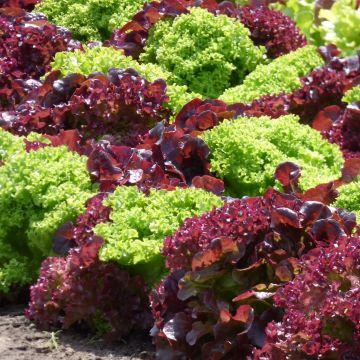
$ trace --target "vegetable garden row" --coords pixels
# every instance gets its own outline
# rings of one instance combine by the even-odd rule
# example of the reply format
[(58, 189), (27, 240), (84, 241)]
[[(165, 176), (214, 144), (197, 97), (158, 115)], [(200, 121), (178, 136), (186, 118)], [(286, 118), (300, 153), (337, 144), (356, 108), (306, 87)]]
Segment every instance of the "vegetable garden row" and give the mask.
[(143, 0), (0, 0), (0, 303), (10, 302), (31, 291), (26, 316), (41, 329), (80, 327), (114, 342), (137, 331), (150, 332), (158, 359), (242, 359), (247, 360), (360, 359), (360, 228), (355, 219), (360, 216), (360, 55), (360, 1), (351, 0), (303, 0), (263, 1), (165, 0), (147, 3)]

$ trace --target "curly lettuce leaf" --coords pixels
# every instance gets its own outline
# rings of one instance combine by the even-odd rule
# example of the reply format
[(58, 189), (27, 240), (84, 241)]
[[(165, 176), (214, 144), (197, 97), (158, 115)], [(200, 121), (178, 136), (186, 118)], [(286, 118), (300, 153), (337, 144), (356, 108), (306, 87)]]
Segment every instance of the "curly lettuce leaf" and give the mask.
[(126, 267), (132, 272), (143, 276), (148, 283), (154, 283), (164, 272), (164, 260), (160, 254), (165, 236), (172, 234), (187, 218), (204, 213), (223, 204), (222, 200), (214, 194), (198, 189), (183, 189), (179, 188), (173, 191), (159, 190), (152, 190), (148, 196), (141, 192), (136, 187), (119, 187), (103, 203), (111, 207), (110, 222), (98, 224), (94, 229), (95, 234), (102, 237), (106, 242), (100, 251), (100, 260), (105, 261), (114, 261), (121, 265)]

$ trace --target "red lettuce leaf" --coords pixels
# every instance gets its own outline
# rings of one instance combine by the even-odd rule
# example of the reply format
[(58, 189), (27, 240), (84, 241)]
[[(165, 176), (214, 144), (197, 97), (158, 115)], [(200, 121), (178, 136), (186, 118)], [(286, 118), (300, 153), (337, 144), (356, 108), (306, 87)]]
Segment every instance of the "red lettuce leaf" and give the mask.
[(108, 75), (100, 74), (94, 74), (87, 77), (79, 74), (72, 74), (60, 79), (59, 71), (52, 73), (46, 80), (44, 84), (31, 92), (24, 101), (13, 110), (0, 113), (0, 126), (15, 134), (26, 135), (32, 131), (49, 135), (57, 135), (63, 130), (78, 129), (84, 140), (107, 136), (114, 143), (135, 146), (139, 141), (141, 136), (158, 121), (165, 119), (169, 116), (169, 111), (162, 106), (169, 99), (166, 95), (166, 83), (162, 80), (157, 80), (152, 83), (147, 82), (132, 69), (122, 70), (110, 69)]
[(350, 219), (349, 214), (343, 211), (333, 211), (324, 204), (313, 202), (305, 202), (293, 195), (280, 193), (270, 188), (263, 197), (245, 198), (238, 200), (229, 200), (223, 208), (216, 209), (204, 215), (186, 220), (181, 228), (165, 240), (163, 251), (170, 273), (151, 294), (151, 305), (155, 322), (152, 332), (157, 349), (158, 356), (217, 359), (246, 359), (254, 356), (255, 350), (264, 346), (266, 338), (265, 329), (270, 321), (280, 321), (282, 317), (282, 308), (274, 308), (272, 299), (278, 287), (292, 280), (299, 271), (299, 258), (316, 246), (327, 247), (342, 237), (351, 235), (356, 223)]

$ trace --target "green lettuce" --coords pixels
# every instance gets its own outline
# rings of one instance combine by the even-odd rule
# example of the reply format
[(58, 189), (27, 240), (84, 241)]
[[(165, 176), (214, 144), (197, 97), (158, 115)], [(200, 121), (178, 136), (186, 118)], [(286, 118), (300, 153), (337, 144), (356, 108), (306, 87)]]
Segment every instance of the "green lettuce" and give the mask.
[(67, 28), (71, 30), (74, 37), (82, 41), (106, 40), (114, 29), (121, 27), (129, 21), (143, 6), (146, 0), (43, 0), (35, 6), (35, 11), (44, 13), (50, 21), (56, 24)]
[(100, 259), (104, 261), (113, 261), (129, 269), (133, 273), (142, 275), (150, 283), (156, 282), (164, 272), (164, 258), (159, 254), (165, 237), (172, 234), (186, 219), (206, 212), (215, 207), (223, 206), (222, 200), (217, 196), (200, 189), (177, 189), (173, 191), (159, 190), (152, 190), (148, 196), (145, 195), (135, 187), (118, 187), (103, 203), (111, 207), (110, 222), (98, 224), (93, 231), (106, 241), (100, 252)]
[(280, 187), (274, 180), (273, 175), (277, 166), (282, 162), (290, 161), (300, 165), (302, 169), (300, 183), (301, 190), (305, 190), (326, 182), (337, 179), (341, 176), (341, 169), (344, 161), (340, 150), (337, 145), (329, 143), (321, 137), (320, 133), (308, 126), (300, 124), (297, 116), (289, 115), (274, 119), (269, 117), (249, 118), (239, 118), (235, 120), (226, 120), (211, 130), (203, 133), (202, 137), (210, 148), (211, 170), (224, 180), (227, 193), (236, 197), (260, 195), (270, 186)]
[(40, 148), (36, 151), (26, 152), (23, 138), (12, 135), (0, 128), (0, 154), (2, 154), (3, 163), (0, 168), (0, 292), (8, 292), (13, 285), (24, 285), (34, 278), (39, 267), (42, 259), (51, 254), (52, 238), (59, 225), (65, 222), (74, 220), (84, 209), (85, 201), (93, 194), (95, 190), (90, 180), (86, 165), (87, 158), (70, 151), (65, 146)]
[[(283, 4), (276, 3), (271, 6), (274, 8), (282, 11), (293, 19), (311, 43), (318, 46), (328, 44), (335, 44), (341, 50), (344, 55), (356, 54), (356, 49), (360, 47), (360, 35), (359, 31), (360, 17), (360, 9), (357, 5), (357, 0), (336, 0), (329, 9), (316, 9), (316, 0), (288, 0)], [(318, 11), (318, 15), (316, 17), (316, 11)]]
[(279, 57), (274, 60), (269, 64), (265, 65), (258, 65), (254, 71), (249, 74), (241, 85), (227, 89), (219, 98), (229, 104), (240, 102), (249, 103), (265, 95), (276, 95), (284, 92), (289, 93), (301, 87), (300, 77), (306, 76), (314, 69), (324, 64), (324, 62), (317, 50), (316, 46), (308, 45), (290, 53)]
[(355, 214), (358, 222), (360, 218), (360, 177), (359, 177), (350, 183), (342, 186), (337, 189), (339, 195), (333, 205), (338, 208), (342, 208)]
[(157, 22), (150, 32), (144, 51), (140, 56), (140, 61), (147, 63), (157, 63), (171, 74), (171, 80), (178, 85), (186, 85), (192, 91), (211, 98), (217, 98), (227, 87), (241, 83), (246, 74), (254, 70), (257, 65), (266, 61), (265, 48), (255, 46), (249, 36), (250, 32), (240, 21), (224, 15), (215, 16), (203, 8), (191, 8), (189, 14), (182, 14), (174, 19), (167, 19)]
[(360, 85), (358, 85), (347, 91), (342, 99), (342, 101), (347, 103), (350, 104), (354, 102), (360, 101)]

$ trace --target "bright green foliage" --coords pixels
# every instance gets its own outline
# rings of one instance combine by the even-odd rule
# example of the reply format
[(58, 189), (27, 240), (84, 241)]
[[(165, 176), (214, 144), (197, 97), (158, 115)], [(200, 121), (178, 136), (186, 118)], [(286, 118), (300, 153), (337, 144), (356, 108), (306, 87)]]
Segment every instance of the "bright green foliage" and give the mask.
[(208, 97), (217, 98), (227, 87), (241, 83), (246, 74), (254, 70), (257, 64), (265, 62), (265, 48), (255, 46), (249, 37), (249, 30), (245, 28), (241, 22), (224, 15), (216, 16), (201, 8), (191, 8), (189, 14), (184, 14), (172, 20), (168, 19), (157, 22), (151, 31), (144, 50), (140, 57), (141, 61), (148, 63), (157, 63), (171, 73), (172, 81), (180, 85), (187, 85), (190, 90)]
[(169, 76), (169, 73), (160, 68), (158, 65), (152, 64), (140, 64), (135, 60), (130, 57), (126, 57), (123, 53), (123, 51), (110, 47), (95, 47), (91, 48), (85, 47), (84, 51), (80, 50), (76, 50), (73, 52), (59, 52), (55, 54), (54, 60), (51, 64), (52, 70), (60, 70), (63, 76), (64, 76), (74, 73), (79, 73), (87, 76), (94, 72), (100, 72), (107, 73), (110, 68), (132, 68), (147, 80), (152, 82), (159, 78), (166, 80)]
[(300, 79), (299, 78), (308, 74), (315, 68), (324, 64), (324, 62), (317, 50), (315, 46), (310, 45), (298, 49), (290, 53), (277, 58), (268, 65), (258, 65), (256, 69), (246, 77), (242, 85), (227, 89), (219, 98), (229, 104), (240, 102), (249, 103), (262, 96), (271, 94), (276, 95), (284, 92), (289, 93), (301, 87)]
[(36, 277), (37, 271), (36, 271), (39, 266), (39, 264), (32, 263), (29, 257), (21, 256), (17, 253), (13, 253), (10, 258), (7, 253), (7, 258), (1, 257), (1, 262), (6, 261), (0, 268), (0, 294), (5, 294), (9, 292), (13, 285), (20, 287), (30, 284)]
[(315, 15), (315, 0), (287, 0), (286, 5), (274, 4), (273, 7), (284, 12), (287, 15), (291, 16), (302, 31), (313, 44), (317, 45), (321, 45), (333, 43), (342, 51), (344, 55), (350, 55), (355, 53), (356, 49), (360, 47), (360, 8), (356, 8), (357, 0), (336, 0), (330, 9), (321, 9), (319, 13), (319, 18), (316, 22)]
[[(57, 147), (47, 147), (27, 153), (23, 145), (23, 138), (9, 135), (4, 130), (0, 130), (0, 147), (3, 153), (7, 153), (4, 159), (4, 163), (0, 168), (0, 291), (6, 292), (11, 284), (23, 284), (33, 277), (42, 259), (50, 254), (52, 237), (60, 224), (73, 219), (84, 210), (84, 203), (94, 192), (86, 166), (86, 158), (70, 151), (65, 146)], [(8, 142), (1, 142), (4, 138)]]
[(326, 43), (333, 43), (341, 50), (344, 55), (351, 55), (356, 53), (356, 49), (360, 47), (360, 8), (356, 9), (357, 4), (357, 0), (337, 0), (330, 10), (321, 9), (319, 16), (322, 20), (320, 28), (320, 32)]
[(77, 50), (73, 52), (60, 52), (56, 53), (54, 60), (51, 65), (53, 70), (60, 70), (63, 76), (73, 73), (80, 73), (84, 75), (88, 75), (94, 72), (100, 72), (107, 73), (110, 68), (132, 68), (148, 81), (152, 82), (158, 79), (163, 79), (168, 83), (167, 90), (167, 94), (170, 98), (167, 106), (176, 114), (186, 103), (195, 98), (201, 98), (200, 94), (189, 92), (187, 86), (183, 85), (177, 85), (171, 82), (170, 73), (160, 67), (159, 65), (150, 63), (146, 64), (138, 62), (130, 57), (124, 56), (122, 50), (117, 50), (111, 47), (96, 47), (92, 48), (85, 48), (85, 51)]
[(160, 250), (165, 236), (172, 234), (187, 218), (207, 212), (213, 208), (222, 206), (223, 202), (219, 197), (199, 189), (177, 189), (173, 191), (159, 190), (152, 190), (149, 196), (145, 195), (135, 187), (118, 187), (115, 192), (103, 203), (113, 209), (110, 215), (111, 222), (98, 224), (95, 228), (95, 233), (105, 239), (105, 243), (100, 252), (100, 258), (104, 261), (114, 261), (129, 268), (133, 273), (141, 274), (150, 283), (155, 282), (164, 271), (164, 261), (160, 254)]
[(347, 103), (350, 104), (354, 102), (360, 101), (360, 85), (359, 85), (357, 86), (356, 86), (346, 92), (344, 97), (343, 97), (342, 101)]
[(342, 186), (337, 189), (339, 193), (338, 197), (333, 205), (338, 208), (342, 208), (355, 213), (358, 223), (360, 219), (360, 180), (359, 176), (356, 180), (346, 185)]
[(107, 39), (115, 28), (121, 27), (130, 20), (138, 11), (142, 9), (145, 0), (43, 0), (36, 6), (35, 11), (44, 13), (48, 17), (49, 21), (67, 28), (71, 30), (74, 37), (82, 41), (102, 40)]
[(342, 154), (337, 145), (331, 144), (321, 138), (321, 134), (308, 126), (299, 124), (297, 116), (287, 115), (274, 120), (268, 117), (250, 118), (240, 118), (231, 121), (227, 120), (209, 131), (204, 132), (202, 136), (210, 148), (211, 164), (211, 170), (225, 181), (225, 188), (231, 196), (260, 195), (270, 186), (276, 185), (273, 175), (277, 166), (282, 162), (289, 161), (300, 165), (302, 169), (300, 183), (301, 188), (305, 190), (319, 184), (340, 178), (340, 172), (343, 162)]
[(25, 149), (25, 145), (23, 139), (19, 137), (16, 137), (10, 133), (2, 130), (0, 129), (0, 166), (14, 154), (19, 151), (24, 151)]

